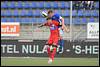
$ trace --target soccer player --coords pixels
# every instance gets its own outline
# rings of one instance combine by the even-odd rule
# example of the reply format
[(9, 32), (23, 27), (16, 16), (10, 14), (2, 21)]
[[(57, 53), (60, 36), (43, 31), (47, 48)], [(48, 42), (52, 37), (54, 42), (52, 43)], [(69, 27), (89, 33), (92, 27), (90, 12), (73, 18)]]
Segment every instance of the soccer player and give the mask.
[(59, 44), (60, 46), (58, 54), (60, 51), (61, 51), (64, 44), (63, 36), (64, 32), (63, 33), (64, 29), (66, 32), (67, 30), (64, 23), (64, 18), (63, 18), (58, 14), (54, 14), (53, 10), (48, 10), (48, 17), (49, 17), (53, 20), (57, 21), (60, 25), (58, 26), (59, 28), (60, 37), (59, 40)]
[(56, 50), (58, 46), (59, 34), (58, 26), (59, 24), (57, 21), (53, 20), (50, 19), (52, 18), (47, 18), (47, 22), (43, 24), (40, 26), (38, 27), (47, 26), (50, 28), (50, 36), (46, 44), (47, 46), (48, 44), (47, 50), (49, 57), (48, 63), (52, 63), (54, 59), (55, 53), (56, 55)]

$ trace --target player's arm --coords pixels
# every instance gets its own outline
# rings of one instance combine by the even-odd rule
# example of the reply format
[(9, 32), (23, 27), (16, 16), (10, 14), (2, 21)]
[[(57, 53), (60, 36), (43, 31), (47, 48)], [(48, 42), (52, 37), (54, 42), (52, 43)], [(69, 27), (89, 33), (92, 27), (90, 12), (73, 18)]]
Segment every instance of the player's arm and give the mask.
[(39, 26), (40, 27), (46, 26), (50, 26), (51, 25), (47, 23), (50, 22), (48, 23), (52, 22), (51, 18), (47, 18), (46, 20), (48, 21)]
[(37, 27), (39, 27), (39, 28), (44, 26), (48, 26), (47, 22), (44, 23)]
[(62, 22), (62, 29), (67, 32), (68, 32), (68, 28), (65, 26), (64, 21), (64, 17), (63, 19), (60, 15), (60, 18)]
[(45, 26), (45, 23), (42, 24), (38, 26), (39, 28)]
[(44, 26), (44, 24), (42, 24), (38, 26), (39, 28)]
[(65, 28), (64, 19), (64, 17), (63, 19), (60, 15), (60, 17), (62, 28), (63, 30)]
[(64, 18), (62, 17), (58, 14), (57, 17), (61, 20), (60, 25), (62, 25), (62, 29), (66, 31), (67, 31), (67, 29), (64, 23)]
[(69, 31), (68, 27), (64, 26), (64, 31), (69, 32)]
[(62, 26), (64, 26), (64, 17), (63, 19), (60, 15), (60, 18), (62, 22)]

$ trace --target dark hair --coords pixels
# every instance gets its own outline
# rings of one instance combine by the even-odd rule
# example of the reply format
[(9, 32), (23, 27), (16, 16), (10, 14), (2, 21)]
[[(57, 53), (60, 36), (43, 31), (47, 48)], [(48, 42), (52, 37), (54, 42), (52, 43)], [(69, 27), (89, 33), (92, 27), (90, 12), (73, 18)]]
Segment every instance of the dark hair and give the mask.
[(46, 17), (46, 20), (50, 20), (52, 19), (48, 17), (47, 19)]
[(48, 14), (53, 13), (53, 10), (48, 10)]

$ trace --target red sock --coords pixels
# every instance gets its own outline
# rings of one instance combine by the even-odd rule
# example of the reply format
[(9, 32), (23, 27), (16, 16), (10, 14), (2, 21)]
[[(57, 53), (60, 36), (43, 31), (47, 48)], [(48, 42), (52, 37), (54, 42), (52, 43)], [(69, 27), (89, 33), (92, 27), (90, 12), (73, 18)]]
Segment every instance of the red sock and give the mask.
[(48, 56), (51, 57), (50, 47), (47, 48)]
[(53, 61), (54, 59), (54, 57), (56, 53), (56, 48), (54, 48), (52, 54), (51, 52), (51, 57)]

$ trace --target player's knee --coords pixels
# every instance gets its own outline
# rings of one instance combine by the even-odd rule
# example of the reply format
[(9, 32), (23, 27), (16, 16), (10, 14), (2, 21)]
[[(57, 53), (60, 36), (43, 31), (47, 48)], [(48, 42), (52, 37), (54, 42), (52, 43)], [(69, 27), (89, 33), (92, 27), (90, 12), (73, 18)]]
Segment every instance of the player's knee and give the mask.
[(52, 47), (56, 47), (57, 49), (57, 44), (55, 43), (53, 43)]
[(53, 44), (47, 43), (46, 44), (46, 45), (51, 46)]

